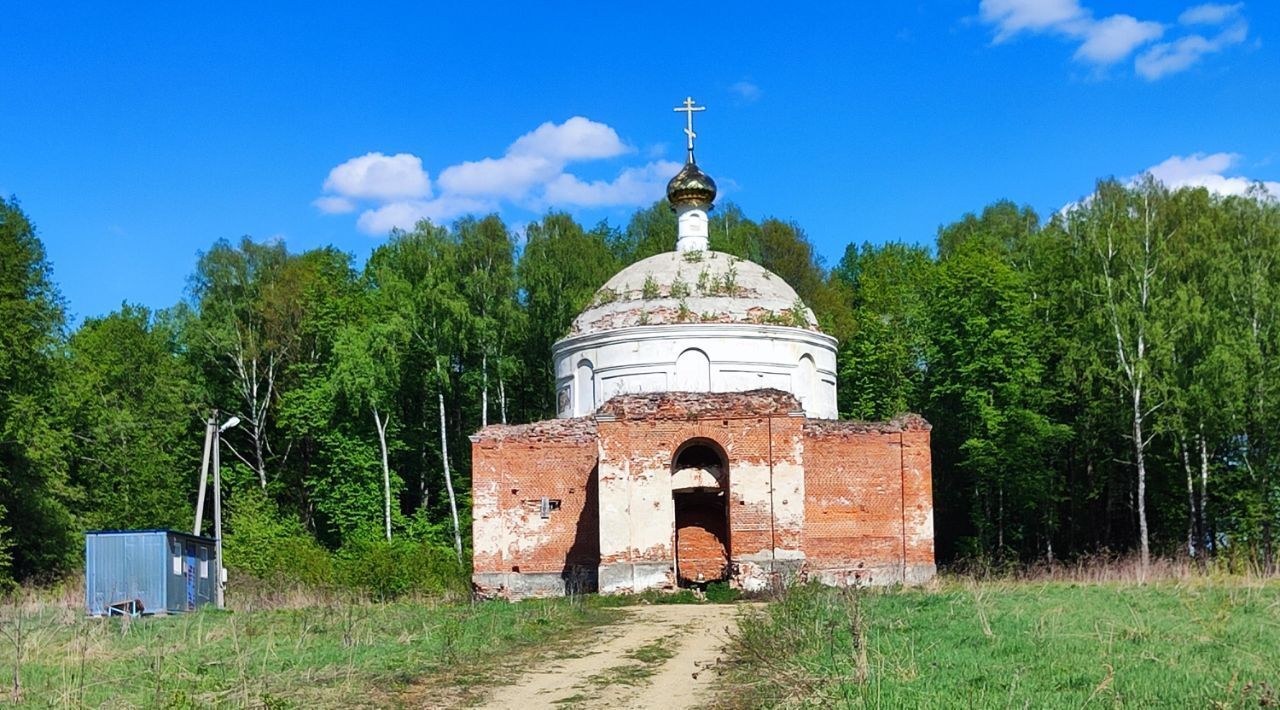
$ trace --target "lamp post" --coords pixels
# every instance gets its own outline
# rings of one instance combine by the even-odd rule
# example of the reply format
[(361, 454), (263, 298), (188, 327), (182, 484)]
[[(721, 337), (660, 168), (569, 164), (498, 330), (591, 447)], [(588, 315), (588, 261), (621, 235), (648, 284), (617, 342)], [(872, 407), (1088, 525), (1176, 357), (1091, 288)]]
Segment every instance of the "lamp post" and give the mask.
[(217, 573), (215, 589), (216, 593), (216, 606), (220, 609), (224, 608), (224, 600), (226, 577), (226, 571), (223, 565), (223, 546), (221, 500), (220, 455), (220, 446), (221, 434), (228, 429), (236, 426), (241, 422), (238, 417), (233, 416), (216, 429), (212, 454), (214, 475), (215, 552)]
[(206, 433), (195, 519), (193, 527), (193, 535), (200, 536), (202, 527), (204, 506), (210, 463), (212, 458), (213, 480), (214, 535), (215, 543), (215, 600), (217, 608), (224, 608), (224, 596), (226, 577), (226, 572), (223, 566), (220, 458), (221, 433), (240, 424), (240, 417), (233, 416), (219, 426), (219, 412), (215, 409), (206, 422)]

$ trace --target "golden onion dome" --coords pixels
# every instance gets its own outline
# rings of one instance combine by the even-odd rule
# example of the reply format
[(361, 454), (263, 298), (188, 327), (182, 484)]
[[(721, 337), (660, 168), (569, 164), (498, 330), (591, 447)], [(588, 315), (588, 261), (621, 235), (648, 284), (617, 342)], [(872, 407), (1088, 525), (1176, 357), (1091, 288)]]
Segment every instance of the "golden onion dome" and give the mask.
[(673, 209), (682, 206), (690, 206), (711, 205), (716, 197), (717, 189), (714, 180), (700, 169), (695, 162), (689, 160), (683, 167), (669, 182), (667, 188), (667, 197)]

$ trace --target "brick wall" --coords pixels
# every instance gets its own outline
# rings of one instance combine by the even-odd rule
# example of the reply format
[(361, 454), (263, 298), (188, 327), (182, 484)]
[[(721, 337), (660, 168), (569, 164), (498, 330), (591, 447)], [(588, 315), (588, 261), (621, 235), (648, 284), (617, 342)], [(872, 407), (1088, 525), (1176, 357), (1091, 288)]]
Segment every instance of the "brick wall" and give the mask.
[[(601, 592), (674, 587), (677, 555), (687, 578), (717, 579), (729, 556), (742, 586), (767, 584), (771, 574), (803, 568), (832, 583), (922, 581), (933, 575), (933, 522), (928, 423), (914, 416), (877, 424), (805, 420), (792, 396), (772, 390), (749, 393), (708, 395), (681, 393), (622, 396), (605, 405), (598, 418), (563, 419), (520, 426), (491, 426), (473, 437), (474, 563), (477, 588), (511, 596), (564, 593), (569, 575), (598, 568)], [(727, 496), (702, 493), (701, 507), (677, 519), (671, 484), (673, 459), (686, 442), (706, 443), (727, 459)], [(556, 508), (542, 517), (543, 496)], [(727, 508), (727, 535), (721, 529)]]
[[(590, 419), (558, 420), (519, 427), (490, 427), (473, 438), (472, 460), (474, 572), (479, 573), (564, 574), (570, 566), (596, 567), (599, 557), (595, 467), (598, 453), (594, 423)], [(542, 517), (542, 497), (558, 508)]]
[(709, 581), (722, 579), (729, 563), (728, 552), (725, 542), (728, 533), (723, 500), (711, 492), (698, 494), (683, 494), (677, 500), (676, 520), (677, 564), (679, 576), (683, 579), (691, 581)]
[(929, 431), (927, 423), (917, 417), (906, 417), (892, 422), (872, 424), (853, 422), (809, 422), (805, 429), (805, 517), (804, 545), (808, 569), (832, 571), (860, 581), (880, 582), (913, 581), (932, 574), (933, 560), (932, 497), (930, 477)]

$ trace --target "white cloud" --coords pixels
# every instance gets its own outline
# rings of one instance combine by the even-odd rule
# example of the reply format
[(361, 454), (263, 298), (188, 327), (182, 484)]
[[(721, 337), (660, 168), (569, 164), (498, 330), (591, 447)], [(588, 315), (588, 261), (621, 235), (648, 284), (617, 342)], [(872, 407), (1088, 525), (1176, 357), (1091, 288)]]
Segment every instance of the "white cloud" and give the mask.
[(1185, 36), (1173, 42), (1157, 44), (1138, 56), (1135, 62), (1135, 69), (1140, 76), (1151, 81), (1188, 69), (1207, 55), (1221, 51), (1230, 46), (1242, 43), (1248, 36), (1248, 24), (1241, 19), (1211, 38), (1196, 34)]
[(1243, 7), (1243, 2), (1233, 4), (1203, 4), (1185, 10), (1178, 18), (1179, 23), (1186, 25), (1202, 24), (1213, 25), (1221, 24), (1240, 15), (1240, 11)]
[(548, 121), (510, 144), (504, 157), (469, 161), (445, 169), (440, 175), (439, 184), (443, 190), (463, 195), (503, 197), (509, 199), (521, 199), (533, 188), (555, 179), (569, 162), (610, 158), (632, 151), (610, 126), (581, 117), (574, 117), (558, 125)]
[(465, 214), (495, 210), (505, 203), (536, 210), (559, 206), (598, 207), (645, 204), (661, 197), (667, 180), (679, 170), (680, 164), (661, 160), (623, 169), (614, 180), (585, 181), (565, 170), (572, 163), (606, 159), (636, 152), (608, 125), (577, 116), (558, 124), (549, 121), (517, 138), (500, 157), (466, 161), (442, 169), (436, 182), (437, 194), (433, 197), (430, 182), (418, 156), (403, 153), (392, 156), (374, 153), (351, 159), (333, 169), (325, 183), (326, 194), (312, 202), (320, 211), (331, 214), (350, 213), (364, 207), (356, 222), (361, 231), (382, 235), (393, 228), (409, 229), (422, 219), (443, 222)]
[(1137, 48), (1160, 37), (1165, 29), (1160, 23), (1138, 20), (1132, 16), (1118, 14), (1093, 22), (1083, 36), (1084, 40), (1075, 53), (1075, 58), (1099, 64), (1110, 64), (1123, 60)]
[(1137, 48), (1161, 36), (1165, 28), (1160, 23), (1140, 20), (1126, 14), (1116, 14), (1095, 20), (1091, 11), (1079, 4), (1078, 0), (981, 0), (980, 5), (980, 19), (996, 27), (994, 42), (998, 44), (1024, 32), (1057, 34), (1080, 43), (1074, 55), (1075, 59), (1099, 65), (1108, 65), (1125, 59)]
[(419, 157), (404, 152), (391, 156), (378, 152), (372, 152), (365, 155), (350, 159), (331, 170), (323, 186), (323, 190), (349, 198), (375, 199), (384, 200), (406, 198), (422, 198), (430, 195), (430, 182)]
[(489, 195), (514, 199), (522, 197), (534, 186), (552, 179), (562, 171), (564, 163), (554, 162), (542, 156), (508, 156), (500, 158), (487, 158), (477, 161), (470, 161), (449, 167), (442, 171), (438, 181), (441, 189), (447, 192), (465, 195)]
[(544, 198), (548, 204), (595, 207), (644, 204), (659, 199), (664, 193), (667, 182), (680, 170), (681, 164), (670, 161), (656, 161), (640, 167), (634, 167), (623, 170), (616, 179), (609, 181), (598, 180), (587, 182), (567, 173), (561, 174), (546, 186)]
[(747, 80), (741, 80), (731, 85), (728, 89), (744, 102), (749, 103), (753, 102), (759, 99), (763, 93), (760, 87), (756, 84)]
[(326, 214), (339, 214), (350, 213), (356, 209), (355, 203), (351, 200), (345, 197), (330, 195), (320, 197), (313, 201), (313, 205), (322, 212)]
[[(1170, 27), (1157, 21), (1139, 19), (1128, 14), (1113, 14), (1099, 19), (1078, 0), (979, 0), (979, 18), (994, 28), (993, 43), (999, 44), (1022, 33), (1043, 33), (1056, 35), (1078, 44), (1072, 58), (1102, 68), (1125, 60), (1140, 49), (1160, 39)], [(1182, 26), (1232, 24), (1212, 39), (1199, 34), (1189, 34), (1171, 41), (1150, 46), (1135, 59), (1135, 71), (1144, 78), (1153, 80), (1187, 69), (1205, 56), (1242, 42), (1247, 36), (1247, 24), (1240, 13), (1244, 3), (1230, 4), (1203, 4), (1184, 10), (1177, 20)]]
[(492, 206), (479, 200), (446, 196), (430, 200), (415, 200), (392, 202), (363, 212), (357, 220), (357, 226), (363, 231), (369, 234), (384, 234), (394, 228), (409, 230), (421, 220), (428, 219), (434, 222), (443, 222), (468, 213), (488, 211)]
[(618, 136), (614, 129), (605, 124), (592, 121), (576, 115), (559, 125), (549, 122), (542, 123), (537, 129), (518, 138), (507, 150), (507, 156), (535, 156), (567, 162), (615, 157), (631, 150)]
[[(1252, 185), (1258, 182), (1242, 176), (1228, 176), (1224, 174), (1240, 163), (1241, 155), (1234, 153), (1221, 152), (1212, 154), (1198, 153), (1187, 156), (1172, 156), (1164, 161), (1143, 171), (1173, 189), (1185, 187), (1203, 187), (1214, 193), (1222, 195), (1244, 195)], [(1263, 180), (1262, 184), (1274, 197), (1280, 197), (1280, 182)], [(1132, 182), (1138, 178), (1134, 177), (1127, 181)]]
[(1088, 19), (1088, 14), (1079, 4), (1077, 0), (981, 0), (979, 10), (982, 21), (996, 26), (997, 32), (994, 42), (998, 43), (1003, 42), (1021, 32), (1028, 31), (1037, 32), (1064, 28)]

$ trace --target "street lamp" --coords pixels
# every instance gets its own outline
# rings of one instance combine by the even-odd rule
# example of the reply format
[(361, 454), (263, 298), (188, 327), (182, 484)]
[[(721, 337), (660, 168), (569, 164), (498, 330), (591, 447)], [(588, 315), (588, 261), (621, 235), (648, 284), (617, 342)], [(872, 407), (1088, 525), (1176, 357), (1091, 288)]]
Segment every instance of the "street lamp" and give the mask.
[(212, 460), (215, 553), (215, 599), (217, 608), (224, 608), (224, 596), (226, 577), (226, 571), (223, 565), (222, 540), (221, 486), (220, 466), (221, 434), (227, 430), (239, 425), (241, 421), (239, 417), (233, 416), (222, 424), (218, 425), (219, 413), (215, 410), (213, 414), (206, 422), (206, 433), (198, 499), (193, 534), (200, 536), (206, 490), (211, 458)]

